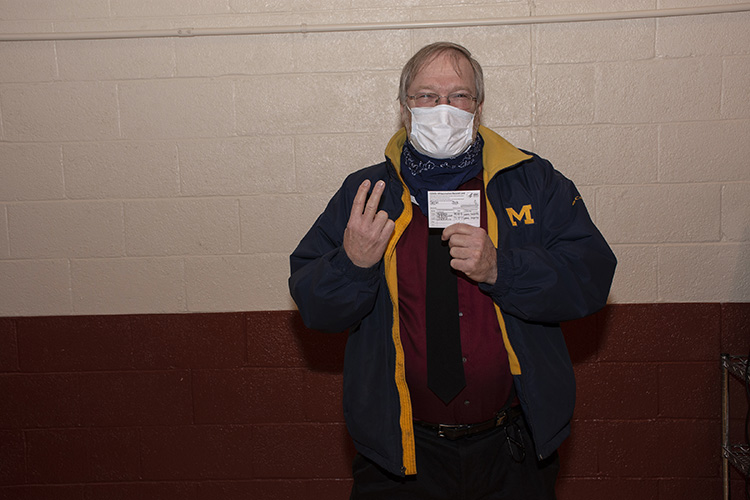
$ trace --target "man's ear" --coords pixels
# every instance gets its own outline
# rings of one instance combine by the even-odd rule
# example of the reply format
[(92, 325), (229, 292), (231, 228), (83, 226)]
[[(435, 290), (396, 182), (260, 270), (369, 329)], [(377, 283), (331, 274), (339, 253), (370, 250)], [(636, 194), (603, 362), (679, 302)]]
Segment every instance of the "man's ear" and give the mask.
[(408, 135), (410, 134), (411, 126), (411, 115), (410, 111), (407, 106), (402, 103), (400, 106), (400, 112), (401, 122), (402, 126), (406, 129)]
[(480, 104), (479, 104), (475, 113), (473, 128), (474, 128), (474, 133), (476, 134), (481, 123), (481, 117), (483, 109), (483, 103), (482, 103)]

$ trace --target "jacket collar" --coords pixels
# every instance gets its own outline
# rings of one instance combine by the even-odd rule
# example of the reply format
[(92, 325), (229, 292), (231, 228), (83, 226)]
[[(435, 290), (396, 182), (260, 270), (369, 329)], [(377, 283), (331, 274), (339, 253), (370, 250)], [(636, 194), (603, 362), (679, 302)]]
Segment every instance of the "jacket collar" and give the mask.
[[(531, 156), (519, 150), (498, 134), (486, 127), (480, 125), (479, 132), (485, 141), (483, 153), (483, 163), (486, 179), (490, 179), (496, 174), (502, 170), (508, 168), (531, 158)], [(402, 128), (391, 138), (384, 153), (400, 176), (400, 166), (401, 152), (407, 138), (406, 129)]]

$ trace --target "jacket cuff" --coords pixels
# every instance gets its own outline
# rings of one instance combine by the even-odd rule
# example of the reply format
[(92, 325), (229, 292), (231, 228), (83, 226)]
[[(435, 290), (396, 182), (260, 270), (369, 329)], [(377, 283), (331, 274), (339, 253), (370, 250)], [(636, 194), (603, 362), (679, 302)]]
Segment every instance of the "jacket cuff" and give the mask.
[(359, 281), (361, 282), (373, 280), (378, 278), (379, 263), (369, 268), (364, 268), (357, 266), (350, 260), (343, 247), (340, 247), (332, 258), (331, 261), (331, 265), (345, 276), (354, 281)]
[(510, 257), (498, 251), (497, 254), (497, 278), (495, 284), (479, 283), (480, 290), (490, 295), (496, 303), (499, 299), (507, 294), (511, 288), (513, 283), (512, 262)]

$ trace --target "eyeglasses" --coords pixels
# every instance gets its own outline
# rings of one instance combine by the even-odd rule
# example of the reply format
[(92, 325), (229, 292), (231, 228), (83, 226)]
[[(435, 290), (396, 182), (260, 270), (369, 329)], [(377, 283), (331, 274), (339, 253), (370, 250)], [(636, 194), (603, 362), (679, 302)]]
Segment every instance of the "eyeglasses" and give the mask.
[(435, 106), (439, 103), (440, 99), (445, 98), (448, 104), (464, 110), (470, 109), (473, 103), (477, 101), (477, 98), (467, 93), (456, 92), (446, 96), (442, 96), (435, 93), (423, 93), (409, 96), (407, 95), (406, 97), (415, 101), (417, 107), (431, 107)]

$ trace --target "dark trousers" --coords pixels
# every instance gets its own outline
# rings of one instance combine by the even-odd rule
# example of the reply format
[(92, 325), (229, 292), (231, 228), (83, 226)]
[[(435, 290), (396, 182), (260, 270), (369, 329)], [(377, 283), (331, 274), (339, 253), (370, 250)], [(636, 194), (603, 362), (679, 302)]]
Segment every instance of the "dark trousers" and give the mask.
[(400, 477), (389, 473), (372, 462), (358, 454), (354, 459), (353, 468), (354, 483), (349, 500), (554, 500), (559, 461), (556, 454), (541, 462), (537, 460), (523, 418), (518, 418), (514, 423), (473, 436), (452, 440), (438, 437), (434, 431), (415, 425), (417, 472), (415, 476)]

